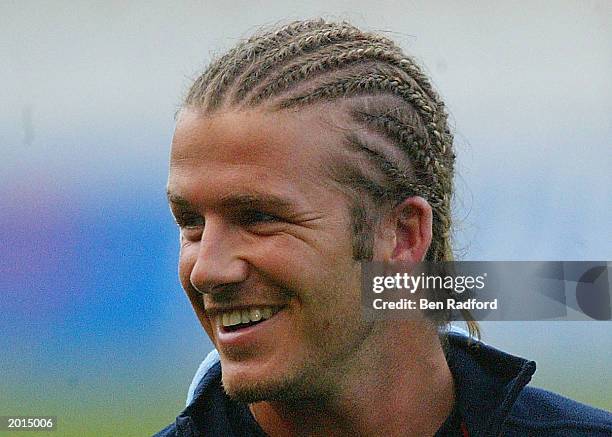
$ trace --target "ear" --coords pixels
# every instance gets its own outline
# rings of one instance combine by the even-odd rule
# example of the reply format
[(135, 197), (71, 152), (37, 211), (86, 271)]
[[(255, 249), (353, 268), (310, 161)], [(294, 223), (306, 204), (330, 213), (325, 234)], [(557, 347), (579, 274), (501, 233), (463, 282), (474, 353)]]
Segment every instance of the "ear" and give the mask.
[(392, 237), (386, 241), (391, 242), (391, 246), (386, 246), (391, 250), (386, 253), (384, 257), (387, 261), (396, 262), (419, 262), (423, 260), (431, 243), (432, 237), (432, 210), (430, 204), (424, 199), (418, 196), (414, 196), (406, 199), (392, 210), (387, 217), (384, 226), (385, 229), (384, 233)]

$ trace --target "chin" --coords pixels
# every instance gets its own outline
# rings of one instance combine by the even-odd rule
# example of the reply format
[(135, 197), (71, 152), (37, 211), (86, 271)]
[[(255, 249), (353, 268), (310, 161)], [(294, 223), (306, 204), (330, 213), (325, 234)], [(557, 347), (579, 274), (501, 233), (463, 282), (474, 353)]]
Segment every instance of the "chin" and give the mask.
[(312, 387), (314, 387), (313, 378), (309, 377), (307, 369), (293, 369), (293, 371), (285, 371), (283, 374), (274, 376), (269, 374), (264, 377), (257, 378), (251, 375), (237, 374), (222, 372), (222, 382), (224, 390), (229, 397), (233, 400), (250, 404), (265, 401), (275, 401), (290, 402), (313, 397)]
[(222, 381), (224, 390), (229, 397), (233, 400), (250, 404), (263, 401), (276, 401), (285, 399), (291, 390), (292, 383), (288, 380), (283, 381), (265, 380), (260, 379), (255, 381), (223, 376)]

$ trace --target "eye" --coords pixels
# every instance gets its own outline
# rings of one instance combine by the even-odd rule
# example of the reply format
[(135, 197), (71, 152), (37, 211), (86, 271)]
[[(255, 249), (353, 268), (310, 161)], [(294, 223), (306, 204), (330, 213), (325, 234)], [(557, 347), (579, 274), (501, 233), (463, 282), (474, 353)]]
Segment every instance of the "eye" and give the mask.
[(180, 229), (181, 237), (189, 241), (198, 241), (201, 237), (204, 227), (204, 218), (201, 216), (192, 212), (182, 211), (175, 215), (176, 222)]
[(204, 225), (204, 218), (197, 214), (189, 212), (183, 212), (176, 216), (177, 225), (182, 228), (191, 228), (200, 227)]
[(280, 220), (277, 216), (259, 211), (255, 210), (246, 211), (239, 215), (239, 222), (243, 225), (247, 226), (265, 223), (276, 222)]

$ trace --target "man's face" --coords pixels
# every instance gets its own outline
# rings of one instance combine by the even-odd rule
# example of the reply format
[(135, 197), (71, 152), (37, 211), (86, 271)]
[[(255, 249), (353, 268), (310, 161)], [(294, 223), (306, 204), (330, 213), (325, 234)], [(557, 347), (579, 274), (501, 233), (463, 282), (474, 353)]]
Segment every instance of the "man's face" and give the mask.
[(329, 371), (349, 361), (370, 334), (372, 328), (362, 321), (359, 304), (360, 266), (352, 257), (352, 241), (348, 199), (336, 189), (324, 172), (333, 148), (342, 147), (342, 135), (322, 123), (316, 111), (270, 113), (261, 111), (226, 112), (209, 116), (186, 110), (181, 113), (173, 139), (168, 190), (172, 210), (181, 228), (180, 279), (198, 317), (220, 354), (224, 387), (229, 394), (248, 402), (286, 397), (323, 384)]

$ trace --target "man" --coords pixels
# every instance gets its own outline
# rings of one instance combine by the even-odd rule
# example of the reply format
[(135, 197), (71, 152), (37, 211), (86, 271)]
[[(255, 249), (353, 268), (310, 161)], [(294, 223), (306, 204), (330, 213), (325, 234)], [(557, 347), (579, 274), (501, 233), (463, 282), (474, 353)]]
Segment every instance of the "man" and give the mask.
[[(197, 374), (186, 411), (158, 435), (269, 436), (304, 435), (320, 436), (543, 435), (610, 435), (612, 423), (608, 414), (540, 390), (525, 387), (535, 370), (535, 364), (447, 332), (445, 314), (417, 321), (366, 321), (360, 310), (361, 262), (374, 260), (388, 263), (451, 260), (450, 221), (454, 154), (443, 103), (418, 66), (389, 40), (348, 25), (317, 20), (294, 23), (245, 41), (216, 61), (194, 82), (179, 113), (171, 152), (168, 198), (181, 233), (179, 276), (198, 318), (218, 351), (207, 359)], [(478, 329), (465, 313), (471, 330)]]

